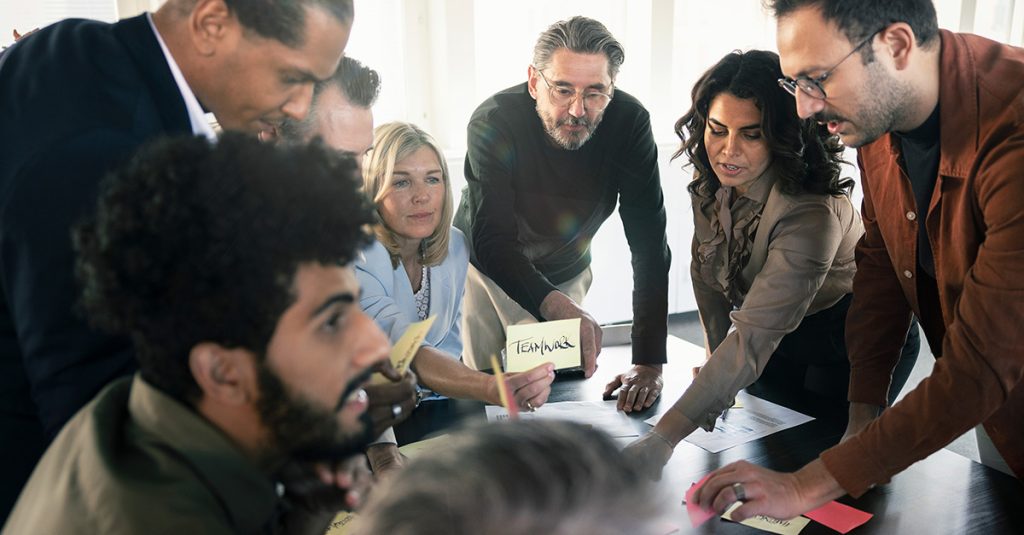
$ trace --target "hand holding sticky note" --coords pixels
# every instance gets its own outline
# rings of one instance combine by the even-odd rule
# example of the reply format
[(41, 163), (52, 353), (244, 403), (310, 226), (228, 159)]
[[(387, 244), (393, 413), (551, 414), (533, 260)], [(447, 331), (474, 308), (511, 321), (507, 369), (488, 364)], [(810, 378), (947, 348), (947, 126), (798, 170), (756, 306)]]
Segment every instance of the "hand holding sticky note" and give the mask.
[(702, 486), (711, 475), (710, 473), (693, 485), (685, 492), (685, 499), (687, 511), (691, 522), (692, 527), (697, 527), (701, 525), (711, 518), (715, 516), (714, 510), (704, 510), (692, 500), (694, 492)]
[(581, 367), (580, 318), (508, 326), (506, 338), (506, 372), (519, 372), (526, 371), (546, 362), (553, 362), (556, 370)]
[[(390, 355), (390, 361), (393, 368), (400, 374), (404, 375), (434, 322), (436, 316), (431, 316), (425, 320), (410, 324), (398, 341), (392, 348)], [(378, 373), (372, 376), (371, 384), (379, 384), (388, 382), (387, 378)]]

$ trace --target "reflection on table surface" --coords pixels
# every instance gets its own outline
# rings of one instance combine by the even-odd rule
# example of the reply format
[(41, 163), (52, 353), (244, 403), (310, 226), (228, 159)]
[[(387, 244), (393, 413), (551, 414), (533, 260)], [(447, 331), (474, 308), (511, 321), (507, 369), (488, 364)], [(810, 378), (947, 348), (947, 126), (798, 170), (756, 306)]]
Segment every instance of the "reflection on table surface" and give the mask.
[[(879, 486), (857, 500), (844, 496), (839, 501), (876, 515), (867, 523), (852, 533), (904, 534), (909, 533), (1024, 533), (1024, 486), (1017, 479), (943, 449), (898, 475), (888, 484)], [(680, 527), (679, 533), (758, 533), (753, 528), (729, 522), (713, 520), (697, 529), (691, 528), (682, 501), (686, 489), (708, 472), (738, 460), (744, 460), (777, 470), (791, 471), (796, 470), (839, 441), (846, 426), (846, 407), (809, 394), (767, 391), (753, 386), (748, 393), (814, 417), (810, 422), (713, 454), (685, 441), (679, 444), (665, 470), (661, 486), (679, 508), (671, 520)], [(485, 420), (484, 405), (480, 402), (461, 400), (443, 400), (423, 403), (409, 420), (396, 429), (399, 444), (414, 442), (441, 431)], [(581, 373), (558, 375), (549, 402), (600, 400), (605, 386), (615, 375), (628, 369), (631, 357), (629, 346), (603, 347), (596, 376), (585, 380)], [(660, 400), (647, 410), (629, 415), (640, 434), (646, 433), (651, 427), (642, 421), (671, 405), (692, 381), (692, 367), (703, 363), (704, 349), (670, 336), (668, 364), (664, 368), (665, 388)], [(801, 533), (808, 535), (837, 533), (812, 521)]]

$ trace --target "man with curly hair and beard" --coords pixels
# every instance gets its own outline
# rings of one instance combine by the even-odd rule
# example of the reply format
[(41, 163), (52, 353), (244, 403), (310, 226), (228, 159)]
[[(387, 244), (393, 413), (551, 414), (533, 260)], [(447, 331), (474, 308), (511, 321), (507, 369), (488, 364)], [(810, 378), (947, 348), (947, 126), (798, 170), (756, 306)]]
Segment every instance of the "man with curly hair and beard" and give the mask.
[(255, 134), (288, 118), (300, 121), (309, 109), (315, 82), (331, 77), (341, 60), (354, 20), (353, 0), (166, 0), (157, 10), (111, 24), (81, 19), (66, 19), (25, 36), (0, 56), (0, 229), (0, 437), (0, 472), (0, 522), (4, 520), (35, 463), (64, 424), (108, 383), (137, 369), (128, 339), (100, 334), (71, 312), (76, 297), (69, 227), (95, 205), (97, 185), (105, 174), (128, 161), (139, 147), (161, 136), (191, 134), (215, 137), (207, 112), (226, 130)]
[(215, 146), (202, 138), (167, 140), (150, 147), (102, 184), (95, 219), (76, 226), (77, 274), (84, 288), (81, 305), (96, 326), (132, 337), (141, 372), (113, 382), (67, 424), (37, 466), (3, 533), (136, 533), (150, 531), (201, 533), (322, 533), (336, 510), (357, 507), (369, 479), (364, 457), (354, 456), (378, 430), (369, 428), (364, 382), (387, 359), (388, 339), (358, 307), (359, 286), (349, 262), (370, 239), (364, 227), (373, 221), (370, 208), (358, 192), (356, 162), (319, 146), (272, 147), (241, 135), (227, 134)]

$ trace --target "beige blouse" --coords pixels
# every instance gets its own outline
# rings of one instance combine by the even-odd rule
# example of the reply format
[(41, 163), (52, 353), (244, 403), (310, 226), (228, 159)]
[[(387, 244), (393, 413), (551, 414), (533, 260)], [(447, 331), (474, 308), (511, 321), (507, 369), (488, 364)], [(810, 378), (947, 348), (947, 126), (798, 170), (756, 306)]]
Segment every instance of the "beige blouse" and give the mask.
[(676, 405), (691, 421), (710, 431), (719, 415), (729, 406), (739, 390), (755, 382), (783, 337), (797, 328), (805, 316), (830, 308), (851, 290), (855, 271), (854, 248), (863, 233), (862, 221), (848, 198), (808, 194), (793, 196), (782, 193), (771, 168), (730, 205), (735, 189), (722, 187), (711, 197), (691, 193), (695, 230), (692, 248), (691, 277), (710, 358)]

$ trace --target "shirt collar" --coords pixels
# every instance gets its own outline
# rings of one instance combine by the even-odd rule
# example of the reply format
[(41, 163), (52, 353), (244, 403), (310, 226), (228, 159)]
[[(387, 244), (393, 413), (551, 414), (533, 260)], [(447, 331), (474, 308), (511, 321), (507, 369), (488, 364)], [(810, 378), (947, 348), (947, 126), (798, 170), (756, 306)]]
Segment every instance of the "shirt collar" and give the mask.
[(171, 54), (154, 23), (150, 13), (146, 13), (146, 17), (164, 55), (180, 93), (184, 100), (189, 117), (193, 133), (197, 135), (201, 135), (212, 141), (216, 141), (216, 135), (208, 120), (204, 111), (184, 77), (179, 67)]
[(762, 175), (752, 182), (742, 196), (755, 201), (761, 204), (765, 204), (776, 181), (776, 175), (773, 168), (770, 166)]
[[(776, 175), (771, 165), (763, 174), (752, 182), (743, 194), (738, 196), (747, 198), (761, 205), (765, 204), (776, 181)], [(732, 196), (737, 196), (735, 188), (730, 188), (725, 186), (720, 186), (714, 197), (721, 202), (728, 193)]]
[(250, 533), (260, 532), (273, 517), (278, 496), (272, 479), (244, 454), (233, 441), (194, 410), (151, 385), (138, 374), (133, 379), (128, 405), (132, 419), (142, 430), (180, 455), (193, 469), (197, 477), (203, 479), (224, 506), (237, 532)]

